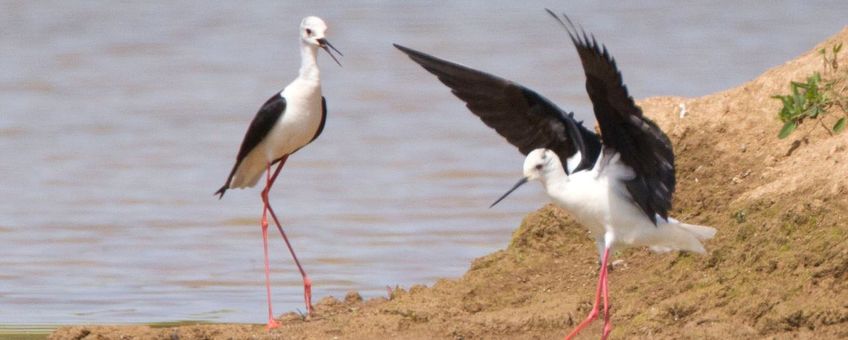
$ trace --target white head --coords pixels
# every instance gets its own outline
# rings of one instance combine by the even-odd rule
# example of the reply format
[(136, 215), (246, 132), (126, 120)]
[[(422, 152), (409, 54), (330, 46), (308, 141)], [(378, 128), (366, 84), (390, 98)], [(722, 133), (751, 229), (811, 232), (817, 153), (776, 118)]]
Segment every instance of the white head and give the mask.
[(300, 25), (300, 32), (301, 38), (304, 43), (318, 47), (322, 45), (318, 39), (324, 39), (327, 29), (326, 23), (320, 18), (313, 16), (308, 16), (303, 19)]
[(523, 172), (525, 177), (529, 180), (544, 180), (546, 176), (562, 169), (562, 165), (560, 159), (552, 150), (546, 149), (535, 149), (528, 154), (523, 165)]
[(560, 159), (553, 151), (546, 149), (535, 149), (529, 153), (525, 159), (523, 167), (524, 177), (520, 180), (508, 191), (492, 204), (490, 207), (494, 206), (522, 185), (532, 180), (539, 180), (543, 182), (550, 176), (556, 173), (560, 172), (564, 173)]
[(331, 49), (341, 56), (342, 54), (334, 46), (329, 43), (325, 37), (328, 28), (325, 22), (320, 18), (313, 16), (308, 16), (303, 19), (300, 25), (300, 34), (302, 43), (308, 46), (311, 46), (315, 48), (322, 48), (340, 65), (341, 65), (330, 49)]

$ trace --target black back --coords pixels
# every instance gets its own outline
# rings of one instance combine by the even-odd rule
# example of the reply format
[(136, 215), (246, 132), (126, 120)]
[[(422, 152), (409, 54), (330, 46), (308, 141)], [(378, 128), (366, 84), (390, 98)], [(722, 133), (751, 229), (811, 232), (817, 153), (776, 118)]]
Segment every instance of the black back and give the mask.
[[(508, 80), (395, 44), (393, 45), (431, 73), (451, 89), (453, 94), (465, 102), (469, 110), (476, 115), (488, 126), (493, 128), (510, 143), (518, 148), (521, 153), (525, 155), (536, 148), (545, 148), (554, 151), (560, 158), (563, 163), (577, 151), (581, 151), (582, 159), (574, 171), (591, 168), (600, 153), (601, 147), (599, 137), (573, 118), (573, 114), (567, 114), (541, 95), (525, 87)], [(568, 166), (562, 165), (568, 172)]]
[[(241, 162), (268, 134), (283, 114), (286, 108), (286, 100), (279, 92), (266, 101), (257, 113), (248, 128), (237, 155), (235, 163), (228, 177), (226, 182), (215, 194), (222, 198), (227, 189), (229, 188), (232, 178)], [(321, 129), (323, 128), (324, 118), (322, 117)]]
[(672, 145), (668, 138), (656, 124), (647, 118), (629, 95), (615, 62), (604, 46), (598, 44), (594, 37), (588, 35), (581, 29), (580, 35), (568, 17), (564, 15), (566, 23), (549, 10), (547, 11), (558, 20), (567, 31), (580, 57), (586, 77), (586, 86), (601, 132), (601, 138), (605, 147), (619, 152), (621, 161), (633, 169), (637, 177), (626, 182), (626, 186), (633, 199), (656, 225), (656, 214), (666, 219), (671, 208), (672, 197), (676, 184)]

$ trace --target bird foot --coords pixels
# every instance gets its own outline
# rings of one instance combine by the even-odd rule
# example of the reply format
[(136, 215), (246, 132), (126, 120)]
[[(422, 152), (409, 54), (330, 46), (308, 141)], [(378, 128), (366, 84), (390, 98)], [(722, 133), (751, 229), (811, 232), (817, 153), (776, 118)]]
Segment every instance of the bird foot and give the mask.
[(597, 306), (595, 306), (586, 318), (574, 329), (565, 337), (565, 340), (571, 340), (581, 331), (597, 318), (599, 313)]
[(265, 327), (266, 331), (269, 331), (273, 329), (279, 328), (282, 325), (274, 319), (273, 318), (269, 318), (269, 320), (266, 326)]
[(314, 308), (311, 302), (312, 296), (311, 292), (312, 282), (310, 278), (305, 276), (304, 279), (304, 295), (306, 307), (306, 310), (307, 316), (311, 316), (313, 313)]
[(602, 338), (600, 339), (604, 340), (607, 339), (612, 329), (612, 324), (606, 320), (605, 319), (605, 323)]

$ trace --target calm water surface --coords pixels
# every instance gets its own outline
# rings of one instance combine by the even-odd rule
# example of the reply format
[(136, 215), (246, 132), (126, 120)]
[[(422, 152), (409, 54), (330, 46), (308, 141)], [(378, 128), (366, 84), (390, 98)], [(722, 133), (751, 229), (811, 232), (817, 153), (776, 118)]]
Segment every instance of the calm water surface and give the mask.
[[(0, 1), (0, 264), (0, 324), (149, 322), (190, 319), (235, 322), (264, 322), (265, 297), (263, 283), (259, 189), (229, 191), (221, 201), (211, 195), (224, 181), (248, 123), (262, 102), (294, 78), (299, 63), (297, 27), (303, 15), (321, 15), (332, 27), (328, 37), (345, 55), (341, 69), (324, 56), (319, 57), (330, 116), (322, 137), (290, 160), (271, 197), (304, 265), (313, 278), (315, 299), (356, 289), (368, 297), (384, 294), (386, 285), (432, 284), (437, 278), (460, 276), (472, 259), (505, 246), (524, 215), (547, 201), (537, 185), (526, 187), (492, 210), (486, 207), (520, 176), (522, 158), (517, 151), (472, 116), (438, 81), (391, 47), (394, 41), (525, 83), (588, 120), (592, 120), (576, 55), (561, 28), (541, 10), (545, 7), (566, 11), (606, 44), (617, 59), (634, 97), (662, 95), (699, 96), (740, 84), (806, 50), (843, 27), (848, 10), (846, 1), (777, 1), (762, 5), (736, 1), (651, 1), (622, 5), (616, 2), (494, 1), (473, 3), (414, 1), (395, 2), (327, 1), (212, 2)], [(300, 278), (279, 237), (273, 234), (272, 275), (276, 312), (303, 309)]]

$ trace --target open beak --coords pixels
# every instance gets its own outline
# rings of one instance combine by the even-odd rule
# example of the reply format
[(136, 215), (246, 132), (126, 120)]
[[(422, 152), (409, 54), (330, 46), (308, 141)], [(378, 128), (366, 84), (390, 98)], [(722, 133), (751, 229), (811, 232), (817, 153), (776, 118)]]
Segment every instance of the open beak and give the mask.
[(491, 204), (489, 208), (493, 207), (508, 196), (510, 194), (521, 186), (529, 181), (528, 177), (524, 177), (515, 184), (515, 185), (499, 198), (492, 204)]
[(342, 66), (337, 58), (332, 52), (333, 51), (334, 51), (340, 55), (338, 56), (343, 56), (343, 54), (331, 44), (330, 43), (329, 41), (324, 38), (317, 39), (318, 43), (319, 43), (321, 48), (325, 50), (331, 57), (340, 67)]

